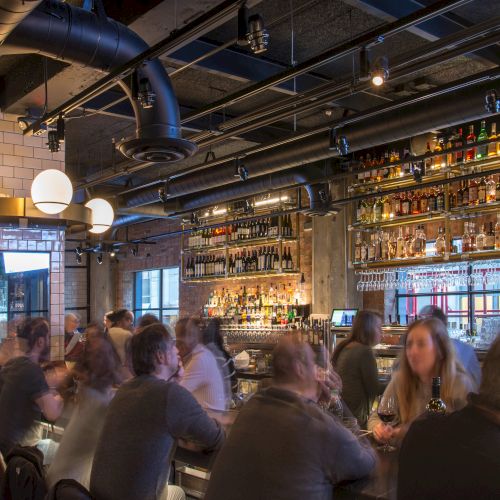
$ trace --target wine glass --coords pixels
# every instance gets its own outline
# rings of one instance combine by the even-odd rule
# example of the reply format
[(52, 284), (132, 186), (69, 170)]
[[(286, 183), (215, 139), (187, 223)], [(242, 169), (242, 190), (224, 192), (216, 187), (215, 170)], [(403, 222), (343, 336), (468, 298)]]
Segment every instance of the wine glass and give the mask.
[[(384, 425), (391, 426), (398, 414), (398, 409), (397, 400), (395, 396), (383, 394), (383, 395), (378, 397), (377, 413), (380, 419)], [(382, 446), (377, 448), (384, 452), (389, 452), (397, 450), (387, 442)]]

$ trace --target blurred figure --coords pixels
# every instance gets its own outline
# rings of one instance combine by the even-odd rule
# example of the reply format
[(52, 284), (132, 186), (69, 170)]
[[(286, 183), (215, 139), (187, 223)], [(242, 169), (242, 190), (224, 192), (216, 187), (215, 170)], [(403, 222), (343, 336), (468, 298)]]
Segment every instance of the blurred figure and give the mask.
[(359, 311), (355, 316), (350, 335), (336, 347), (332, 357), (332, 363), (342, 380), (343, 389), (342, 396), (345, 402), (358, 421), (361, 428), (366, 428), (368, 418), (375, 398), (380, 392), (376, 360), (372, 350), (373, 346), (380, 343), (382, 332), (382, 318), (378, 313), (370, 311)]
[(465, 372), (461, 364), (456, 362), (455, 353), (446, 331), (446, 327), (443, 322), (435, 318), (419, 320), (409, 326), (403, 353), (399, 359), (400, 363), (399, 369), (393, 373), (389, 384), (384, 392), (384, 396), (392, 396), (396, 399), (398, 412), (397, 421), (398, 425), (392, 427), (384, 424), (374, 411), (370, 417), (368, 423), (368, 429), (373, 431), (375, 439), (382, 442), (386, 442), (395, 439), (401, 441), (410, 424), (420, 415), (425, 412), (426, 406), (432, 395), (432, 378), (437, 376), (441, 377), (441, 396), (447, 407), (448, 411), (452, 412), (464, 407), (466, 403), (466, 396), (474, 387), (472, 380)]
[(203, 335), (203, 342), (206, 346), (214, 355), (220, 370), (224, 378), (225, 385), (228, 389), (228, 397), (237, 392), (238, 386), (238, 382), (234, 362), (231, 356), (225, 348), (222, 334), (220, 330), (221, 320), (217, 318), (212, 318), (204, 330)]
[[(47, 478), (48, 487), (52, 487), (61, 479), (74, 479), (88, 489), (90, 482), (90, 473), (95, 450), (104, 422), (104, 417), (108, 406), (114, 394), (113, 385), (121, 382), (119, 373), (120, 365), (119, 360), (110, 341), (99, 335), (93, 334), (87, 338), (83, 352), (72, 373), (77, 383), (76, 404), (69, 423), (66, 427), (56, 455), (48, 471)], [(97, 332), (97, 325), (93, 325), (93, 333)]]
[(469, 404), (461, 410), (443, 417), (423, 417), (412, 424), (403, 442), (399, 457), (398, 498), (409, 500), (429, 498), (444, 500), (496, 499), (500, 497), (500, 336), (491, 346), (483, 364), (482, 381), (478, 394), (469, 394)]
[(81, 341), (82, 337), (80, 332), (78, 330), (80, 323), (80, 318), (76, 314), (70, 313), (65, 316), (64, 328), (65, 326), (65, 360), (67, 361), (74, 362), (78, 360), (83, 350), (83, 345)]
[(155, 323), (161, 323), (156, 315), (149, 313), (145, 314), (139, 318), (138, 323), (136, 329), (136, 333), (138, 333), (147, 326), (148, 326)]
[(17, 333), (22, 324), (24, 320), (14, 319), (7, 322), (7, 335), (5, 339), (0, 343), (0, 369), (11, 359), (15, 357), (20, 356), (24, 354), (19, 343)]
[(104, 328), (107, 332), (112, 326), (112, 321), (110, 320), (110, 316), (112, 315), (114, 311), (111, 310), (106, 313), (105, 314), (103, 320)]
[(107, 317), (111, 322), (112, 326), (108, 330), (109, 335), (124, 367), (127, 366), (126, 360), (127, 362), (126, 346), (132, 335), (133, 319), (134, 321), (133, 314), (128, 309), (119, 309), (108, 315)]
[(109, 406), (93, 462), (90, 485), (91, 494), (100, 500), (171, 499), (181, 488), (168, 486), (165, 494), (165, 489), (168, 476), (168, 468), (177, 439), (182, 438), (195, 441), (207, 450), (219, 447), (224, 437), (219, 424), (214, 420), (209, 418), (190, 393), (177, 383), (180, 368), (177, 349), (173, 340), (164, 326), (160, 323), (149, 326), (132, 338), (131, 347), (133, 366), (136, 377), (122, 385)]
[[(457, 360), (460, 362), (471, 377), (477, 388), (481, 381), (481, 370), (478, 358), (473, 347), (470, 345), (457, 339), (450, 338), (452, 344), (455, 349)], [(432, 305), (425, 306), (418, 315), (423, 319), (434, 317), (442, 321), (447, 327), (447, 316), (439, 307)]]
[(309, 345), (299, 341), (294, 335), (280, 340), (273, 353), (275, 379), (274, 386), (258, 391), (241, 410), (234, 423), (226, 443), (215, 459), (205, 500), (229, 500), (280, 499), (295, 500), (332, 498), (334, 485), (340, 481), (357, 479), (370, 474), (375, 464), (375, 454), (366, 440), (359, 440), (336, 419), (318, 405), (325, 395), (329, 398), (330, 390), (318, 381), (313, 351)]
[(40, 438), (40, 425), (35, 423), (44, 415), (49, 421), (54, 421), (60, 416), (63, 406), (62, 397), (51, 392), (39, 363), (49, 360), (50, 351), (49, 324), (43, 317), (25, 320), (18, 334), (19, 340), (24, 344), (23, 349), (25, 355), (16, 357), (8, 361), (0, 372), (0, 452), (5, 456), (14, 445), (21, 445), (25, 446), (34, 445)]
[(223, 375), (219, 368), (215, 357), (210, 350), (201, 343), (201, 334), (199, 322), (195, 319), (183, 318), (176, 323), (175, 331), (177, 347), (183, 363), (185, 372), (181, 384), (185, 388), (191, 392), (200, 405), (206, 409), (223, 411), (227, 409), (229, 404), (224, 387)]

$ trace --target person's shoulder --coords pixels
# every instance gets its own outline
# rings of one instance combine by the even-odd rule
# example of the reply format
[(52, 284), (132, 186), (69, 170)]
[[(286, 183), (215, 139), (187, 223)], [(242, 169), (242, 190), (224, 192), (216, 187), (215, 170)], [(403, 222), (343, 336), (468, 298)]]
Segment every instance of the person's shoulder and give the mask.
[(469, 344), (465, 342), (463, 342), (458, 339), (456, 339), (452, 338), (451, 340), (454, 346), (456, 351), (462, 355), (475, 356), (475, 352), (474, 347)]

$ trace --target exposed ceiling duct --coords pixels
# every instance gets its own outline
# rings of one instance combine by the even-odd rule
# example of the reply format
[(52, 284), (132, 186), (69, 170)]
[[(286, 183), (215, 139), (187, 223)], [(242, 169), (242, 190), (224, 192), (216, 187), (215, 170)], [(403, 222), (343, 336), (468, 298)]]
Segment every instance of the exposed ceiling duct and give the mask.
[[(148, 44), (133, 31), (124, 25), (107, 17), (100, 2), (96, 2), (96, 12), (91, 12), (59, 1), (45, 0), (13, 30), (2, 47), (1, 54), (36, 53), (51, 58), (88, 66), (104, 72), (108, 72), (128, 62), (148, 48)], [(125, 156), (141, 161), (172, 162), (181, 160), (191, 155), (196, 151), (196, 147), (192, 142), (182, 138), (178, 105), (170, 80), (164, 67), (158, 59), (146, 60), (139, 69), (126, 81), (117, 81), (129, 97), (136, 119), (136, 137), (126, 139), (119, 144), (119, 148)], [(22, 5), (22, 0), (15, 2), (7, 2)]]
[[(436, 130), (479, 119), (490, 115), (484, 105), (486, 93), (495, 86), (500, 75), (500, 71), (496, 69), (491, 71), (491, 78), (478, 84), (453, 91), (454, 87), (450, 86), (447, 94), (441, 94), (435, 97), (419, 101), (402, 108), (382, 113), (376, 117), (348, 125), (336, 132), (346, 137), (350, 146), (350, 151), (356, 151), (383, 144), (394, 142), (427, 132), (431, 123)], [(254, 181), (261, 182), (264, 187), (266, 182), (256, 180), (261, 176), (328, 158), (337, 156), (338, 152), (329, 149), (330, 144), (328, 132), (306, 138), (249, 156), (241, 159), (249, 173), (249, 181), (241, 182), (235, 178), (235, 165), (234, 161), (209, 169), (171, 180), (165, 188), (168, 199), (196, 194), (184, 206), (192, 206), (198, 199), (211, 200), (213, 204), (223, 200), (217, 199), (217, 192), (222, 193), (220, 186), (232, 185), (243, 197)], [(122, 207), (136, 207), (160, 201), (160, 190), (155, 186), (120, 197), (118, 205)]]
[(40, 4), (41, 0), (26, 0), (22, 1), (16, 0), (0, 0), (0, 44), (2, 44), (6, 38), (18, 24)]

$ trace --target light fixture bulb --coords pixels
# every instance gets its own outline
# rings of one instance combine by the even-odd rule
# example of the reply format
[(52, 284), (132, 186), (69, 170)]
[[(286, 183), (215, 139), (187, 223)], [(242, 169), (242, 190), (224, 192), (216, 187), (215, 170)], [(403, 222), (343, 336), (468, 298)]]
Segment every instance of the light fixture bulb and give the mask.
[(110, 203), (103, 199), (99, 198), (94, 198), (84, 205), (92, 211), (92, 227), (88, 230), (95, 234), (100, 234), (106, 232), (111, 226), (114, 219), (114, 211)]
[(70, 180), (65, 173), (55, 169), (49, 169), (43, 171), (37, 175), (32, 184), (31, 191), (31, 197), (36, 208), (47, 214), (57, 214), (66, 209), (69, 205), (73, 196), (73, 188)]
[(376, 73), (377, 74), (372, 75), (372, 82), (375, 86), (379, 86), (383, 85), (384, 81), (385, 81), (384, 77), (380, 74)]
[(388, 60), (386, 56), (382, 56), (377, 59), (373, 65), (371, 73), (371, 78), (372, 84), (378, 87), (384, 84), (387, 80), (389, 76), (389, 67)]

